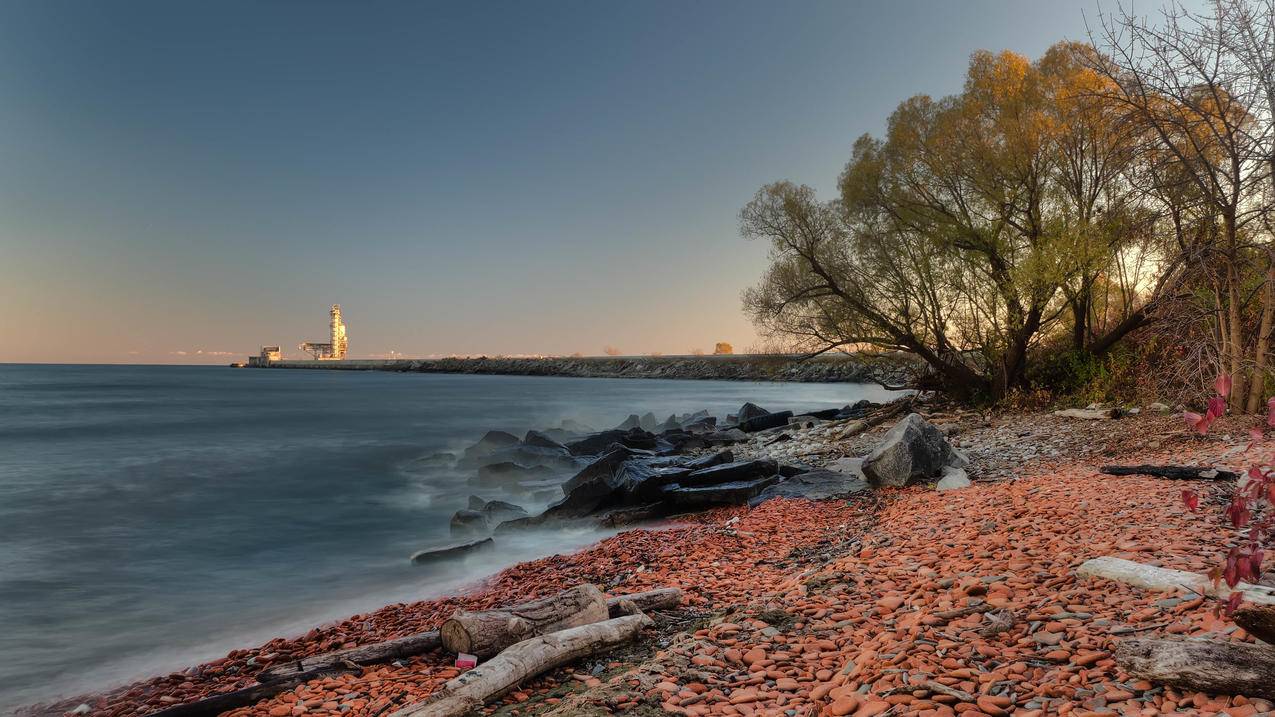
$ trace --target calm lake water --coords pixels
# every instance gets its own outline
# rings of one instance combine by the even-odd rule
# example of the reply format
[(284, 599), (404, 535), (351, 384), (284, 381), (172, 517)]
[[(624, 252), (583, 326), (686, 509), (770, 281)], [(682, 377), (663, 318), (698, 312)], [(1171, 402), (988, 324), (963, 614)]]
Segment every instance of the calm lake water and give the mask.
[(466, 483), (470, 475), (431, 468), (414, 460), (439, 451), (462, 449), (492, 428), (518, 433), (571, 419), (608, 429), (632, 413), (670, 414), (705, 409), (720, 417), (751, 400), (771, 410), (827, 408), (890, 395), (879, 386), (441, 375), (184, 367), (0, 365), (0, 710), (179, 668), (278, 636), (303, 632), (314, 624), (395, 602), (437, 595), (518, 561), (581, 548), (602, 534), (578, 532), (509, 538), (488, 561), (421, 568), (407, 561), (413, 551), (448, 542), (448, 518), (473, 493), (500, 498)]

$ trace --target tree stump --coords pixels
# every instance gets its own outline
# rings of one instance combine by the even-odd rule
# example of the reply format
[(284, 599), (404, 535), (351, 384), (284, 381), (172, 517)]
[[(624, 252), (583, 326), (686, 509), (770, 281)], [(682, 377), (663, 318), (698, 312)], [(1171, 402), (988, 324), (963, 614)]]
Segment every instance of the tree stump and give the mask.
[(582, 584), (552, 596), (510, 607), (476, 612), (460, 610), (442, 625), (440, 634), (443, 646), (451, 652), (473, 654), (481, 659), (490, 658), (509, 646), (535, 636), (607, 620), (609, 611), (606, 598), (600, 590), (591, 584)]

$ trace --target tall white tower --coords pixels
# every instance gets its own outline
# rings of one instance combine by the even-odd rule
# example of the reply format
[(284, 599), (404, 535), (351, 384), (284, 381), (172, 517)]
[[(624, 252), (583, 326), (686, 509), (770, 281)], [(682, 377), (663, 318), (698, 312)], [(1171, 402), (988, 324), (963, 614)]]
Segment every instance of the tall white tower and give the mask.
[(348, 341), (345, 326), (342, 319), (341, 308), (339, 304), (333, 304), (330, 313), (330, 333), (331, 359), (344, 359), (347, 353)]

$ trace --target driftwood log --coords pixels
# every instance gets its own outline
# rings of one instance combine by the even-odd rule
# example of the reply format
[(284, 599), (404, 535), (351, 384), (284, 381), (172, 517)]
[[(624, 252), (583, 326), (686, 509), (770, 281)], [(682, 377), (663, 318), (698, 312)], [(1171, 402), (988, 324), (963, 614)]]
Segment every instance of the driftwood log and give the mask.
[[(1216, 585), (1207, 575), (1149, 565), (1111, 556), (1103, 556), (1085, 561), (1076, 570), (1077, 574), (1087, 577), (1098, 577), (1154, 591), (1171, 592), (1185, 590), (1226, 600), (1233, 591), (1223, 583)], [(1241, 582), (1234, 589), (1243, 593), (1245, 601), (1260, 604), (1275, 604), (1275, 590), (1268, 586), (1250, 584)]]
[(661, 588), (642, 592), (617, 596), (607, 600), (608, 613), (611, 618), (619, 617), (631, 613), (625, 609), (624, 603), (630, 603), (637, 611), (646, 612), (654, 610), (666, 610), (678, 607), (683, 599), (683, 592), (677, 588)]
[(610, 616), (606, 598), (600, 590), (591, 584), (581, 584), (551, 596), (514, 606), (484, 611), (458, 611), (440, 627), (442, 645), (450, 652), (472, 654), (481, 659), (490, 658), (509, 646), (532, 637), (605, 620)]
[(1193, 466), (1154, 465), (1143, 464), (1130, 466), (1116, 465), (1101, 466), (1100, 473), (1117, 476), (1132, 475), (1145, 475), (1174, 480), (1197, 480), (1228, 481), (1232, 482), (1238, 480), (1239, 474), (1232, 471), (1224, 470), (1211, 467)]
[(1250, 634), (1264, 642), (1275, 645), (1275, 605), (1243, 605), (1235, 611), (1232, 617), (1237, 624)]
[(430, 631), (395, 639), (304, 658), (272, 667), (259, 673), (257, 679), (262, 682), (269, 682), (332, 670), (348, 669), (349, 665), (359, 666), (377, 664), (427, 653), (441, 645), (439, 631)]
[(321, 674), (300, 675), (292, 678), (264, 684), (260, 684), (234, 691), (215, 695), (194, 702), (175, 705), (150, 714), (149, 717), (213, 717), (227, 711), (252, 704), (261, 700), (275, 696)]
[(1175, 639), (1127, 639), (1120, 642), (1115, 653), (1118, 664), (1132, 676), (1182, 688), (1205, 692), (1275, 699), (1275, 648), (1263, 645), (1215, 640)]
[[(300, 659), (268, 668), (257, 675), (260, 684), (230, 692), (219, 694), (194, 702), (176, 705), (154, 713), (148, 717), (213, 717), (229, 710), (249, 705), (293, 688), (302, 683), (320, 676), (354, 670), (360, 666), (377, 664), (427, 653), (443, 645), (439, 631), (428, 631), (395, 639)], [(643, 611), (675, 608), (682, 602), (683, 592), (676, 588), (662, 588), (626, 595), (616, 596), (605, 601), (605, 612), (600, 619), (632, 614)]]
[(653, 621), (641, 613), (579, 626), (522, 641), (509, 647), (492, 659), (450, 681), (427, 699), (392, 713), (389, 717), (458, 717), (476, 710), (488, 701), (506, 693), (523, 681), (543, 672), (569, 663), (586, 656), (609, 649), (634, 639), (641, 630)]
[[(442, 645), (439, 631), (429, 631), (395, 639), (319, 655), (312, 656), (274, 666), (258, 674), (257, 679), (263, 683), (289, 679), (307, 674), (316, 674), (358, 666), (378, 664), (425, 654)], [(630, 613), (625, 611), (622, 605), (627, 600), (639, 611), (665, 610), (677, 607), (682, 602), (683, 592), (676, 588), (662, 588), (610, 598), (606, 601), (609, 617), (618, 617)]]

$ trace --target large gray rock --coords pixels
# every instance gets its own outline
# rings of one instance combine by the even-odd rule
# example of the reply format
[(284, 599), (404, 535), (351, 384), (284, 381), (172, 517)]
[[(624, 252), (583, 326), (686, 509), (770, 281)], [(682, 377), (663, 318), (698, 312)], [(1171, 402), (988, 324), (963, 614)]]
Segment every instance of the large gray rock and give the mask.
[(485, 552), (495, 548), (493, 539), (489, 537), (475, 542), (463, 543), (441, 548), (419, 551), (411, 556), (411, 561), (415, 564), (426, 564), (453, 559), (476, 553)]
[(918, 414), (912, 413), (894, 425), (863, 463), (863, 472), (873, 486), (903, 486), (914, 480), (938, 477), (952, 458), (952, 448), (941, 431)]

